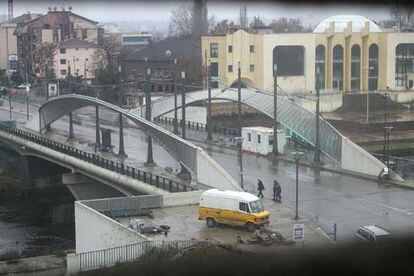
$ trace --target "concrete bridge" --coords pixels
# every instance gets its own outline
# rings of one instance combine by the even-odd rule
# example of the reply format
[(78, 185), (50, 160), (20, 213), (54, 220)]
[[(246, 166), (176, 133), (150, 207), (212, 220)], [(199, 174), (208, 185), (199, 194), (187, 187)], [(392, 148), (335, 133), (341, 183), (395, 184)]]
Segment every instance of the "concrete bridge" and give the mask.
[[(39, 109), (39, 122), (38, 127), (35, 131), (21, 129), (2, 123), (0, 127), (0, 139), (11, 148), (23, 155), (29, 155), (44, 159), (68, 169), (74, 174), (64, 175), (64, 180), (69, 183), (82, 181), (82, 175), (108, 185), (125, 195), (144, 194), (164, 194), (172, 192), (192, 191), (201, 187), (214, 187), (224, 189), (240, 190), (239, 184), (215, 161), (201, 148), (169, 132), (153, 123), (113, 105), (98, 99), (80, 95), (64, 95), (45, 102)], [(155, 138), (176, 160), (183, 167), (190, 173), (194, 181), (171, 179), (148, 171), (123, 164), (115, 159), (105, 158), (98, 153), (88, 152), (54, 140), (48, 135), (53, 123), (64, 116), (69, 116), (69, 138), (74, 138), (72, 112), (85, 106), (94, 106), (96, 110), (96, 146), (100, 145), (99, 112), (99, 107), (104, 107), (109, 110), (119, 114), (120, 137), (123, 134), (123, 117), (132, 121), (148, 134)], [(120, 145), (123, 151), (123, 137), (120, 138)]]
[[(320, 142), (321, 152), (332, 160), (341, 168), (345, 170), (372, 176), (378, 176), (386, 165), (343, 135), (328, 122), (320, 117)], [(316, 114), (308, 109), (304, 108), (290, 99), (284, 96), (278, 96), (277, 109), (278, 121), (284, 128), (288, 129), (310, 144), (314, 146), (316, 137), (315, 126)], [(273, 119), (274, 110), (273, 107), (273, 94), (243, 88), (241, 92), (241, 103), (254, 109)], [(174, 110), (174, 96), (169, 96), (153, 101), (151, 105), (152, 109), (151, 113), (153, 118), (159, 117)], [(212, 100), (222, 100), (238, 102), (238, 94), (237, 90), (231, 88), (229, 89), (212, 89), (211, 94)], [(208, 90), (201, 90), (193, 92), (186, 93), (184, 101), (186, 106), (197, 104), (208, 100)], [(145, 106), (135, 109), (134, 113), (141, 116), (145, 113)], [(181, 108), (182, 104), (181, 94), (177, 94), (177, 108)], [(396, 180), (404, 180), (395, 174), (394, 174)]]

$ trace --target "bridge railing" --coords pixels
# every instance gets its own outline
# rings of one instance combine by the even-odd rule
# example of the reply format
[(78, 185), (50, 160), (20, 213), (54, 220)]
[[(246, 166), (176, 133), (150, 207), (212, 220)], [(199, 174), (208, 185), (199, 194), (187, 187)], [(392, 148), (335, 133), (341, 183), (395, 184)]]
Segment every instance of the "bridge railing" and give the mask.
[(8, 133), (49, 148), (51, 149), (71, 156), (93, 164), (108, 170), (127, 176), (158, 188), (172, 192), (193, 191), (197, 189), (186, 185), (159, 175), (144, 171), (116, 161), (110, 160), (96, 154), (87, 152), (59, 142), (51, 140), (36, 134), (22, 130), (4, 123), (0, 123), (0, 130), (4, 131)]
[[(237, 136), (237, 129), (235, 128), (228, 128), (213, 124), (212, 127), (211, 131), (214, 133), (219, 133), (224, 135)], [(186, 128), (207, 132), (207, 124), (192, 121), (188, 121), (186, 120), (185, 122)], [(155, 120), (153, 121), (164, 124), (170, 124), (170, 125), (174, 124), (174, 118), (164, 117), (157, 117), (153, 119)], [(182, 120), (178, 119), (176, 123), (180, 126), (182, 124)]]

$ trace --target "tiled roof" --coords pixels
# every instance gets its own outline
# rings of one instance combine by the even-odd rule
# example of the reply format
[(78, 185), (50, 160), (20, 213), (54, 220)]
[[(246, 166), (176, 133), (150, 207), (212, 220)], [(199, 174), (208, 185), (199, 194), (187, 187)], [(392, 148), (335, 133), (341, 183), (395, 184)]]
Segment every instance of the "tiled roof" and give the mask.
[(171, 60), (175, 58), (179, 58), (196, 56), (200, 56), (200, 48), (190, 40), (163, 40), (149, 45), (144, 48), (128, 54), (124, 60), (143, 60), (146, 58), (151, 61), (166, 61)]
[(59, 44), (59, 48), (95, 48), (99, 47), (96, 43), (85, 40), (72, 39), (63, 41)]

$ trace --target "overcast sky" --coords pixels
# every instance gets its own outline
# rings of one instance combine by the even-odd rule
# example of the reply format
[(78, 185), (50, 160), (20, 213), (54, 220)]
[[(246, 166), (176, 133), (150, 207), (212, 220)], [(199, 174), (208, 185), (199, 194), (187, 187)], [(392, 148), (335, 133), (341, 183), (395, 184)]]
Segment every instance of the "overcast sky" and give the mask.
[[(41, 1), (35, 0), (14, 0), (14, 15), (17, 16), (28, 11), (35, 13), (45, 13), (48, 7), (67, 7), (72, 6), (74, 12), (99, 22), (118, 21), (168, 21), (170, 17), (170, 11), (185, 1), (156, 1), (152, 0), (142, 1), (132, 1), (118, 0), (114, 1), (78, 0), (45, 0)], [(357, 14), (369, 17), (371, 19), (376, 20), (387, 18), (389, 14), (389, 7), (382, 5), (359, 6), (355, 5), (336, 5), (332, 4), (328, 5), (302, 4), (288, 5), (275, 2), (250, 2), (246, 1), (248, 17), (252, 17), (258, 15), (267, 20), (283, 16), (290, 17), (300, 17), (305, 25), (311, 24), (312, 25), (316, 24), (325, 18), (335, 14)], [(217, 20), (228, 18), (237, 20), (239, 7), (244, 3), (241, 1), (234, 2), (230, 1), (207, 1), (209, 15), (214, 14)], [(7, 14), (7, 0), (0, 0), (0, 14)]]

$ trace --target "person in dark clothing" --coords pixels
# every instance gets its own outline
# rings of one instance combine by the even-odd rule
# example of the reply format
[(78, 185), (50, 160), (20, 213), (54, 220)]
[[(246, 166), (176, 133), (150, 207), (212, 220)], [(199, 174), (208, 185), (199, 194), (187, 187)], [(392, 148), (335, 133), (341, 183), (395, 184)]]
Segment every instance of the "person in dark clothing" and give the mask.
[(265, 190), (263, 183), (259, 178), (258, 181), (257, 186), (259, 187), (256, 189), (260, 192), (258, 192), (258, 197), (262, 197), (263, 199), (264, 195), (263, 197), (263, 192), (261, 191)]
[(273, 194), (273, 200), (280, 203), (281, 201), (281, 187), (279, 183), (275, 180), (274, 179)]

